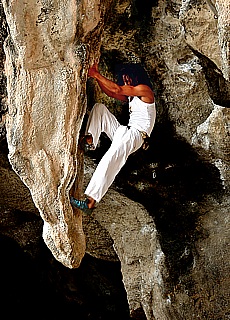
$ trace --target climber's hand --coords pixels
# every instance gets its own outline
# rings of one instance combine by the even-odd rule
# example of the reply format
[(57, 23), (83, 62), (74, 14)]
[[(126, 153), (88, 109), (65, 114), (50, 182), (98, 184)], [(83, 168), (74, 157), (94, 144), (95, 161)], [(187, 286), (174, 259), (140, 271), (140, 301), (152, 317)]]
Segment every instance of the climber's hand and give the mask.
[(98, 71), (98, 63), (94, 63), (89, 69), (88, 74), (88, 76), (94, 78), (96, 74), (100, 73)]

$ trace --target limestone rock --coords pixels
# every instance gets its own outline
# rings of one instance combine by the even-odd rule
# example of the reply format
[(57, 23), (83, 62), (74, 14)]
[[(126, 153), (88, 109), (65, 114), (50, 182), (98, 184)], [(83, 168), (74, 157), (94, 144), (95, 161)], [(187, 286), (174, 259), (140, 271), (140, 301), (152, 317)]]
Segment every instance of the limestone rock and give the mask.
[[(23, 1), (11, 2), (3, 0), (4, 8), (10, 33), (5, 46), (6, 58), (7, 90), (0, 93), (3, 100), (8, 93), (8, 112), (6, 116), (7, 138), (11, 165), (28, 188), (20, 187), (21, 195), (17, 197), (17, 190), (12, 190), (12, 199), (2, 198), (0, 204), (37, 213), (33, 200), (44, 222), (44, 238), (54, 257), (70, 268), (78, 267), (85, 250), (95, 257), (112, 261), (120, 260), (124, 284), (127, 292), (131, 316), (138, 319), (137, 312), (142, 310), (148, 320), (159, 319), (194, 319), (194, 315), (201, 319), (225, 319), (228, 315), (228, 305), (229, 285), (227, 263), (229, 256), (227, 249), (229, 214), (229, 107), (230, 97), (229, 74), (229, 0), (208, 0), (134, 1), (130, 0), (61, 2)], [(83, 174), (83, 155), (77, 152), (77, 142), (87, 105), (89, 109), (96, 99), (102, 100), (102, 95), (89, 83), (91, 94), (86, 102), (86, 74), (89, 64), (101, 54), (100, 68), (112, 77), (112, 72), (118, 62), (140, 62), (146, 67), (152, 80), (156, 98), (157, 112), (157, 122), (151, 137), (152, 147), (145, 155), (137, 155), (133, 165), (139, 167), (127, 177), (125, 172), (121, 172), (120, 180), (124, 179), (123, 189), (111, 189), (96, 209), (93, 218), (82, 218), (79, 212), (73, 213), (68, 200), (70, 190), (81, 196), (84, 189)], [(1, 167), (1, 175), (19, 187), (20, 182), (5, 164)], [(122, 195), (118, 190), (131, 195), (134, 190), (146, 207)], [(118, 113), (122, 107), (107, 99), (108, 105)], [(3, 86), (5, 80), (1, 65), (1, 74)], [(150, 205), (153, 197), (155, 201), (154, 206)]]
[[(97, 236), (103, 229), (107, 230), (113, 242), (113, 247), (121, 263), (121, 269), (123, 276), (123, 281), (126, 291), (131, 315), (143, 309), (146, 315), (147, 319), (167, 319), (167, 302), (164, 296), (164, 291), (163, 280), (166, 276), (166, 272), (164, 260), (164, 253), (162, 252), (154, 222), (144, 207), (137, 203), (120, 194), (112, 188), (111, 188), (102, 200), (97, 206), (91, 218), (84, 218), (85, 231), (88, 239), (87, 244), (87, 251), (98, 258), (111, 259), (112, 253), (111, 242), (107, 240), (107, 245), (101, 246), (95, 245), (96, 241), (98, 244)], [(86, 157), (85, 162), (85, 176), (84, 183), (87, 184), (95, 168), (93, 161)], [(98, 221), (101, 227), (98, 227), (95, 221)]]
[[(85, 252), (85, 239), (83, 231), (81, 214), (74, 214), (69, 201), (69, 193), (74, 183), (80, 165), (77, 166), (77, 142), (86, 106), (85, 84), (86, 80), (86, 71), (83, 66), (90, 56), (90, 44), (88, 50), (84, 40), (92, 30), (97, 30), (97, 34), (100, 35), (100, 30), (97, 26), (103, 15), (103, 5), (99, 8), (100, 1), (96, 2), (86, 0), (79, 4), (68, 1), (64, 2), (60, 1), (54, 2), (30, 1), (26, 3), (22, 1), (13, 2), (3, 1), (7, 21), (10, 31), (5, 47), (6, 56), (5, 71), (7, 76), (8, 112), (6, 121), (7, 137), (9, 149), (9, 159), (13, 168), (30, 190), (33, 200), (44, 221), (43, 238), (57, 259), (70, 268), (79, 266), (81, 260)], [(77, 183), (81, 186), (81, 177)], [(93, 55), (97, 55), (96, 47)]]
[[(131, 315), (136, 313), (140, 309), (144, 310), (147, 319), (167, 319), (167, 303), (164, 297), (164, 280), (165, 273), (164, 254), (161, 249), (155, 225), (153, 221), (146, 210), (138, 204), (125, 198), (114, 192), (110, 192), (100, 204), (95, 214), (95, 218), (108, 230), (114, 242), (114, 248), (121, 262), (121, 269), (123, 276), (123, 280), (127, 295)], [(113, 211), (109, 210), (112, 204)]]
[[(217, 17), (211, 8), (215, 10), (215, 6), (210, 7), (209, 3), (206, 4), (198, 1), (197, 5), (193, 5), (191, 1), (184, 1), (182, 6), (180, 10), (180, 20), (183, 27), (182, 31), (185, 37), (185, 41), (192, 47), (207, 57), (215, 63), (220, 70), (222, 67), (221, 50), (218, 41), (218, 21)], [(212, 30), (212, 32), (209, 31)]]
[(230, 5), (229, 1), (223, 0), (216, 0), (215, 4), (218, 14), (218, 26), (219, 40), (219, 44), (221, 49), (222, 63), (223, 74), (225, 78), (229, 81), (230, 79), (230, 51), (229, 46), (230, 32), (229, 28), (230, 14)]
[(199, 1), (194, 5), (194, 1), (188, 0), (183, 2), (180, 11), (180, 15), (184, 30), (183, 31), (185, 35), (186, 42), (193, 47), (216, 63), (218, 68), (222, 69), (224, 77), (229, 81), (229, 67), (230, 63), (229, 50), (229, 30), (230, 8), (229, 2), (225, 0), (206, 0), (206, 6), (204, 1)]
[(219, 168), (224, 187), (229, 187), (230, 177), (229, 168), (230, 146), (230, 138), (229, 140), (230, 132), (230, 109), (224, 108), (219, 106), (215, 106), (213, 111), (209, 117), (207, 118), (205, 122), (198, 126), (197, 131), (193, 138), (193, 144), (202, 146), (205, 150), (213, 155), (215, 165)]

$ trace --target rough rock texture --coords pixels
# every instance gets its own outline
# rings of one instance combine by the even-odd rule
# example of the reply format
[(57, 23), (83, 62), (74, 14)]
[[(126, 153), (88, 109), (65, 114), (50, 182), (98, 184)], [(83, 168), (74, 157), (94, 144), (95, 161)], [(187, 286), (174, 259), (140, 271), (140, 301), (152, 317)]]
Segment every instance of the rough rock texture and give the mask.
[[(46, 243), (56, 258), (68, 267), (78, 267), (85, 252), (85, 241), (82, 226), (81, 215), (74, 215), (69, 200), (69, 193), (77, 174), (77, 163), (76, 144), (82, 123), (86, 100), (85, 92), (86, 72), (84, 65), (89, 59), (91, 45), (90, 41), (84, 42), (89, 33), (97, 28), (97, 34), (100, 35), (100, 23), (103, 16), (103, 11), (99, 6), (101, 1), (83, 1), (79, 4), (69, 1), (60, 1), (54, 2), (30, 1), (26, 3), (22, 1), (11, 2), (3, 1), (5, 12), (10, 34), (6, 41), (5, 48), (6, 55), (5, 70), (7, 77), (8, 111), (6, 120), (7, 138), (9, 149), (9, 161), (14, 169), (29, 189), (34, 202), (44, 221), (43, 236)], [(95, 45), (92, 40), (94, 47), (94, 56), (98, 55)], [(81, 179), (76, 183), (81, 184)]]
[[(1, 113), (6, 122), (9, 159), (14, 169), (27, 187), (23, 186), (8, 164), (1, 162), (1, 210), (5, 213), (14, 208), (37, 214), (37, 207), (44, 222), (44, 239), (56, 258), (70, 268), (78, 266), (85, 251), (101, 261), (120, 261), (124, 286), (126, 290), (130, 314), (133, 319), (211, 319), (216, 320), (229, 318), (229, 177), (230, 120), (229, 49), (229, 12), (230, 4), (228, 0), (153, 0), (118, 0), (105, 2), (93, 1), (46, 3), (33, 1), (26, 5), (23, 1), (9, 2), (3, 0), (7, 23), (1, 10), (1, 44), (7, 36), (6, 23), (10, 34), (6, 42), (6, 55), (5, 71), (8, 78), (7, 91), (5, 84), (5, 76), (1, 72)], [(157, 122), (151, 138), (151, 148), (145, 153), (139, 152), (131, 157), (117, 178), (114, 185), (97, 208), (92, 218), (83, 217), (83, 228), (80, 214), (73, 215), (68, 199), (71, 188), (80, 196), (95, 166), (89, 159), (85, 159), (85, 182), (82, 181), (83, 159), (82, 154), (76, 154), (76, 145), (86, 108), (86, 71), (94, 55), (99, 56), (100, 49), (100, 67), (110, 78), (118, 62), (140, 62), (146, 67), (153, 82), (157, 106)], [(104, 100), (118, 117), (125, 107), (104, 96), (88, 81), (88, 106), (89, 110), (96, 99)], [(61, 280), (58, 287), (73, 304), (78, 300), (78, 291), (74, 285), (75, 278), (72, 273), (67, 283), (74, 288), (69, 296)], [(15, 239), (24, 249), (27, 243), (25, 229), (21, 228)], [(102, 138), (101, 148), (93, 156), (96, 164), (108, 145), (107, 140)], [(8, 220), (2, 219), (3, 231)], [(99, 279), (98, 290), (100, 294), (101, 284)], [(3, 102), (7, 93), (8, 103)], [(76, 176), (80, 180), (74, 184)]]
[(7, 25), (2, 4), (0, 6), (0, 26), (1, 24), (0, 33), (0, 62), (1, 60), (0, 67), (0, 141), (5, 138), (6, 133), (5, 130), (5, 124), (2, 118), (4, 114), (7, 110), (7, 106), (4, 102), (6, 97), (6, 78), (4, 72), (4, 58), (5, 56), (3, 47), (4, 41), (7, 35)]
[(222, 63), (222, 68), (224, 77), (229, 81), (230, 79), (230, 68), (229, 64), (230, 59), (229, 38), (229, 30), (230, 10), (230, 5), (228, 1), (222, 0), (216, 0), (215, 3), (218, 15), (218, 28), (219, 44), (221, 49)]
[[(230, 91), (228, 71), (229, 65), (229, 2), (216, 3), (203, 1), (186, 1), (162, 1), (146, 2), (144, 7), (142, 1), (116, 1), (112, 9), (113, 13), (107, 22), (102, 50), (102, 60), (111, 73), (117, 63), (126, 61), (140, 62), (146, 67), (153, 81), (156, 97), (158, 119), (152, 137), (153, 149), (149, 152), (146, 169), (143, 156), (141, 169), (136, 162), (138, 181), (134, 182), (132, 161), (128, 162), (132, 169), (126, 166), (123, 173), (127, 185), (117, 182), (123, 192), (146, 206), (153, 217), (160, 235), (160, 244), (164, 253), (170, 279), (165, 279), (164, 295), (152, 295), (153, 299), (159, 296), (165, 313), (157, 315), (158, 304), (149, 301), (148, 309), (141, 301), (147, 319), (186, 319), (200, 318), (219, 319), (228, 317), (229, 281), (226, 282), (229, 256), (229, 251), (224, 248), (229, 240), (229, 181), (230, 115)], [(136, 299), (140, 290), (134, 287), (128, 295), (130, 301)], [(126, 289), (130, 281), (123, 273), (123, 279)], [(131, 273), (143, 274), (137, 267)], [(154, 184), (151, 178), (152, 174), (157, 177)], [(131, 312), (135, 310), (135, 306), (130, 303)], [(164, 179), (169, 179), (165, 190)], [(113, 108), (113, 103), (103, 100)], [(158, 195), (154, 195), (151, 185)], [(134, 190), (140, 191), (140, 197)], [(219, 284), (215, 284), (217, 275)], [(220, 13), (224, 7), (225, 14)], [(116, 246), (117, 240), (112, 236)], [(127, 184), (132, 188), (129, 192)]]
[[(128, 302), (132, 316), (143, 310), (148, 319), (167, 319), (167, 313), (166, 302), (163, 298), (164, 294), (163, 278), (166, 277), (166, 273), (164, 259), (164, 254), (161, 249), (155, 225), (153, 220), (145, 209), (139, 204), (128, 199), (111, 188), (97, 207), (92, 218), (85, 218), (85, 233), (90, 236), (88, 240), (87, 251), (99, 258), (111, 259), (111, 254), (108, 255), (109, 243), (103, 248), (99, 248), (95, 245), (97, 231), (98, 227), (95, 224), (95, 220), (98, 221), (101, 227), (108, 231), (114, 243), (114, 249), (121, 263), (121, 269), (123, 276), (123, 280), (127, 294)], [(85, 170), (85, 183), (88, 182), (92, 174), (93, 163), (87, 159), (85, 167), (92, 170)], [(94, 225), (93, 231), (89, 226)], [(154, 308), (151, 307), (154, 303)]]

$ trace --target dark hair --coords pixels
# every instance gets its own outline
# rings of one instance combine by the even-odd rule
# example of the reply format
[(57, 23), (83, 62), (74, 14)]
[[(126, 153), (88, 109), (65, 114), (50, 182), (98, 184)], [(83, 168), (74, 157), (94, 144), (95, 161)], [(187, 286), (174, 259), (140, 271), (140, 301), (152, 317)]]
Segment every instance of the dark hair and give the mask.
[(152, 85), (148, 75), (146, 71), (140, 63), (128, 63), (124, 64), (120, 64), (115, 67), (115, 72), (117, 76), (117, 81), (119, 85), (124, 85), (123, 76), (124, 74), (128, 75), (132, 80), (133, 87), (139, 84), (143, 84), (149, 86), (152, 90)]

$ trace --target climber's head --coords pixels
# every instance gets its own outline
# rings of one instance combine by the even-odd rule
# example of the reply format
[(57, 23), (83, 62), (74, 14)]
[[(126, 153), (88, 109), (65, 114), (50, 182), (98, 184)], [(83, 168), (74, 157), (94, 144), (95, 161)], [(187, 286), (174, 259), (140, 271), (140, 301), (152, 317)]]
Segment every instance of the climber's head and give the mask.
[(148, 85), (152, 90), (152, 85), (146, 71), (145, 70), (139, 63), (126, 63), (128, 64), (124, 64), (116, 66), (116, 72), (118, 80), (118, 84), (121, 85), (129, 85), (136, 86), (139, 84), (143, 84)]

